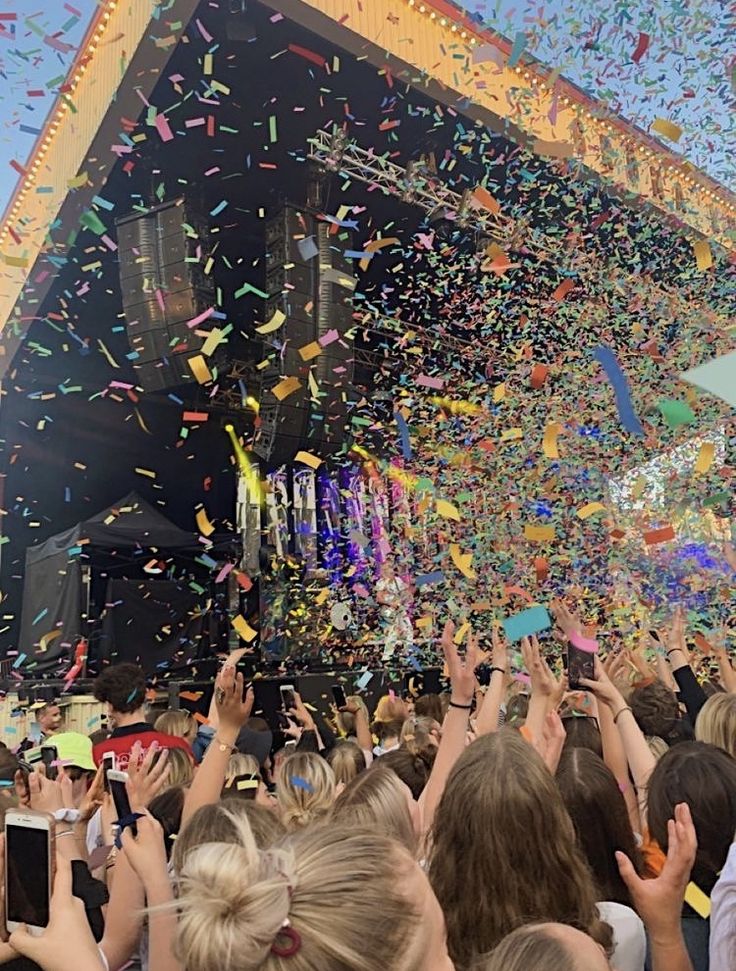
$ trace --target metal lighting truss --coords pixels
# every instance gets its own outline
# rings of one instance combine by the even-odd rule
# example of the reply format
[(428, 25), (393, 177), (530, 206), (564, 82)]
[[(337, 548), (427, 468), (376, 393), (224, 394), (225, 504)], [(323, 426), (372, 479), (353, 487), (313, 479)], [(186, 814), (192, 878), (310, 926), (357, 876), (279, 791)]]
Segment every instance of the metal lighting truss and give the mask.
[(409, 204), (418, 206), (430, 215), (448, 214), (460, 228), (466, 227), (500, 242), (513, 238), (515, 224), (513, 219), (473, 206), (471, 189), (461, 195), (449, 188), (421, 163), (412, 162), (405, 168), (347, 139), (341, 130), (331, 133), (321, 129), (309, 141), (309, 157), (331, 171), (378, 188), (386, 195), (394, 196)]

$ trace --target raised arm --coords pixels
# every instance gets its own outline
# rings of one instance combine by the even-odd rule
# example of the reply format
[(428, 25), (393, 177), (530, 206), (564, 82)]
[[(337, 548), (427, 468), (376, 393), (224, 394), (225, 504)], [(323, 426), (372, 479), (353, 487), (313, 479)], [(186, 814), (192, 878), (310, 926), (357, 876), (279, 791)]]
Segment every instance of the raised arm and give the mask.
[(478, 736), (497, 731), (499, 727), (501, 705), (504, 698), (508, 665), (508, 655), (506, 642), (498, 630), (494, 628), (491, 633), (493, 648), (493, 652), (490, 682), (476, 719), (476, 735)]
[(692, 966), (682, 933), (681, 914), (684, 897), (697, 849), (697, 837), (688, 806), (683, 803), (675, 806), (675, 819), (668, 821), (668, 853), (661, 874), (655, 879), (640, 879), (627, 855), (619, 851), (616, 856), (620, 873), (629, 890), (636, 910), (647, 928), (652, 960), (652, 971), (692, 971)]
[(686, 644), (684, 622), (684, 615), (682, 607), (678, 605), (675, 609), (672, 622), (669, 630), (665, 636), (667, 646), (666, 655), (679, 690), (680, 697), (685, 705), (693, 727), (700, 710), (707, 700), (704, 692), (698, 683), (690, 664), (690, 659)]
[(254, 693), (252, 687), (248, 689), (246, 696), (243, 700), (243, 676), (230, 665), (225, 665), (216, 678), (214, 695), (219, 728), (200, 765), (185, 798), (181, 824), (182, 828), (195, 812), (202, 806), (218, 802), (223, 786), (229, 758), (240, 730), (250, 716), (254, 701)]
[[(613, 774), (624, 796), (632, 829), (637, 833), (641, 833), (641, 821), (636, 793), (630, 782), (627, 758), (621, 737), (613, 718), (613, 714), (608, 705), (601, 703), (598, 707), (598, 714), (604, 761)], [(621, 654), (616, 657), (610, 656), (602, 666), (613, 682), (625, 662)]]
[(620, 734), (630, 769), (636, 786), (641, 817), (645, 819), (646, 789), (649, 778), (655, 766), (656, 761), (634, 717), (631, 709), (626, 703), (618, 688), (613, 684), (604, 669), (600, 660), (596, 655), (595, 662), (595, 680), (581, 679), (580, 684), (595, 695), (599, 701), (608, 707), (614, 723)]
[(475, 686), (475, 668), (479, 652), (476, 638), (469, 632), (465, 659), (461, 658), (454, 642), (455, 624), (448, 620), (443, 631), (442, 646), (451, 682), (451, 695), (450, 706), (443, 724), (442, 737), (428, 782), (419, 800), (422, 816), (423, 833), (428, 833), (432, 825), (433, 818), (453, 766), (464, 750)]

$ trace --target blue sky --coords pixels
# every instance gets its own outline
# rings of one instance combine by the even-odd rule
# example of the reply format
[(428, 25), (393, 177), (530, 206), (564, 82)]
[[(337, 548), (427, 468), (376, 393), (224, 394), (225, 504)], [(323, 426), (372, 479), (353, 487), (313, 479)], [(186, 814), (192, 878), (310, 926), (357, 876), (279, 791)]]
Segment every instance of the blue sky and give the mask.
[[(525, 51), (561, 73), (647, 132), (654, 118), (667, 118), (684, 130), (678, 143), (669, 145), (725, 185), (736, 190), (736, 12), (726, 0), (576, 0), (529, 3), (518, 0), (454, 0), (472, 14), (480, 16), (487, 25), (513, 39), (519, 31), (526, 35)], [(632, 59), (644, 34), (646, 49), (637, 63)]]
[[(523, 31), (526, 51), (561, 73), (647, 131), (655, 117), (665, 117), (684, 129), (679, 143), (673, 147), (724, 184), (736, 189), (736, 49), (729, 41), (729, 12), (726, 0), (590, 0), (570, 2), (527, 3), (510, 0), (459, 0), (459, 4), (495, 29), (512, 38)], [(36, 135), (53, 103), (61, 78), (65, 76), (97, 3), (91, 0), (0, 0), (0, 212), (4, 209), (19, 176), (9, 163), (12, 158), (23, 164), (31, 152)], [(632, 59), (642, 33), (648, 36), (648, 47), (637, 64)], [(3, 19), (3, 15), (15, 15), (15, 20)], [(736, 30), (732, 20), (730, 35)]]
[[(12, 158), (22, 165), (29, 157), (37, 136), (56, 99), (59, 86), (67, 75), (97, 3), (93, 0), (22, 0), (0, 0), (0, 214), (5, 206), (20, 176), (9, 164)], [(4, 19), (14, 14), (15, 19)]]

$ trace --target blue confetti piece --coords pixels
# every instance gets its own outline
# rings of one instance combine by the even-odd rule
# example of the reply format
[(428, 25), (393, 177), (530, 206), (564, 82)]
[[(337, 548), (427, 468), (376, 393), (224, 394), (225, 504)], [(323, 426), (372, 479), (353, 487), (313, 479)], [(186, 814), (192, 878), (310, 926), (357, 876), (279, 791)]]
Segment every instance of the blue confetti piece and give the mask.
[(32, 626), (37, 624), (39, 622), (48, 614), (48, 608), (44, 608), (36, 617), (32, 622)]
[(427, 585), (444, 582), (445, 578), (443, 571), (436, 571), (428, 574), (421, 575), (415, 578), (415, 584), (416, 588)]
[(395, 412), (394, 416), (399, 432), (403, 459), (412, 460), (412, 451), (408, 426), (403, 416), (400, 412)]
[(526, 32), (520, 31), (516, 33), (511, 51), (506, 65), (510, 68), (515, 67), (521, 57), (526, 45), (527, 39)]
[(627, 379), (618, 362), (613, 351), (605, 345), (600, 345), (594, 350), (593, 355), (603, 368), (615, 393), (617, 408), (621, 422), (625, 429), (634, 435), (644, 437), (644, 431), (639, 420), (636, 415), (630, 393)]
[(355, 684), (355, 689), (359, 691), (364, 690), (373, 678), (372, 672), (368, 671), (364, 671), (358, 679)]
[(533, 635), (552, 626), (551, 618), (547, 610), (542, 606), (534, 606), (504, 619), (502, 623), (506, 637), (511, 642), (517, 641), (524, 637)]
[(17, 658), (13, 664), (13, 669), (17, 670), (21, 666), (25, 660), (27, 656), (25, 653), (21, 653)]
[(314, 788), (308, 781), (303, 778), (299, 776), (290, 776), (290, 783), (294, 786), (303, 790), (309, 793), (314, 793)]

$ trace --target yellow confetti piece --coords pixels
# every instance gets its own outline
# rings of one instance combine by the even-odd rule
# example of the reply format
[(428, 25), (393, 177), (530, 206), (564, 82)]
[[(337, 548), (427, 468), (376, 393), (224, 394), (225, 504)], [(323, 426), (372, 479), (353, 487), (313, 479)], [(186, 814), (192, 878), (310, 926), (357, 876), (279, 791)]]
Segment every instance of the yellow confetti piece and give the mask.
[(693, 251), (696, 261), (697, 269), (702, 272), (710, 268), (713, 264), (713, 259), (711, 250), (707, 240), (698, 240), (693, 242)]
[(222, 330), (218, 328), (214, 328), (208, 335), (202, 346), (201, 351), (204, 356), (211, 356), (219, 345), (223, 342), (224, 338)]
[(299, 354), (303, 361), (307, 362), (319, 356), (322, 352), (322, 347), (317, 340), (299, 348)]
[(134, 471), (138, 474), (154, 479), (156, 478), (156, 472), (154, 471), (141, 468), (135, 468)]
[(282, 326), (286, 319), (286, 315), (277, 307), (270, 320), (255, 329), (258, 334), (269, 334), (275, 332)]
[(526, 539), (532, 542), (536, 542), (545, 543), (554, 541), (555, 537), (555, 527), (552, 525), (538, 526), (540, 525), (526, 525), (524, 528), (524, 534)]
[(421, 617), (420, 617), (415, 620), (415, 626), (420, 629), (430, 628), (433, 623), (433, 619), (431, 615), (426, 615)]
[(647, 485), (647, 479), (643, 476), (639, 476), (632, 487), (631, 493), (633, 498), (637, 499), (641, 497)]
[(470, 622), (465, 622), (459, 627), (454, 636), (453, 640), (455, 645), (460, 645), (465, 638), (470, 628)]
[(330, 594), (330, 588), (323, 588), (318, 594), (315, 599), (316, 605), (323, 605), (328, 598)]
[(8, 266), (18, 268), (27, 268), (29, 264), (28, 258), (24, 257), (18, 257), (2, 254), (2, 261)]
[(694, 882), (689, 882), (686, 888), (684, 900), (701, 918), (706, 919), (710, 917), (711, 911), (711, 900)]
[(438, 498), (436, 501), (436, 510), (439, 515), (457, 522), (461, 522), (461, 517), (457, 508), (451, 503), (443, 499)]
[(506, 389), (505, 382), (494, 387), (493, 392), (493, 403), (498, 403), (505, 399), (506, 393)]
[(310, 369), (308, 376), (308, 382), (310, 390), (311, 397), (316, 400), (318, 399), (319, 395), (319, 385)]
[(674, 142), (678, 142), (682, 134), (682, 128), (667, 119), (660, 118), (656, 118), (651, 126), (652, 130)]
[(296, 455), (294, 461), (302, 463), (315, 470), (319, 468), (323, 460), (309, 452), (301, 450)]
[(503, 431), (501, 435), (501, 441), (519, 440), (523, 438), (523, 430), (520, 426)]
[(463, 554), (458, 544), (451, 544), (449, 549), (452, 561), (456, 567), (466, 578), (474, 580), (478, 577), (472, 567), (472, 553)]
[(278, 401), (282, 401), (297, 390), (302, 387), (300, 380), (295, 376), (288, 376), (283, 378), (273, 387), (272, 392)]
[(558, 441), (558, 437), (562, 430), (562, 425), (558, 422), (551, 422), (546, 426), (543, 439), (543, 452), (546, 457), (552, 459), (559, 459)]
[(70, 189), (77, 189), (88, 184), (89, 180), (88, 173), (85, 171), (67, 181), (67, 187)]
[(585, 520), (599, 512), (605, 512), (605, 506), (599, 502), (592, 502), (583, 506), (577, 510), (577, 515), (580, 519)]
[(200, 508), (196, 514), (196, 522), (198, 529), (203, 536), (209, 536), (214, 532), (215, 528), (213, 524), (210, 521), (204, 508)]
[(701, 444), (697, 460), (695, 466), (695, 473), (699, 475), (703, 474), (708, 471), (714, 459), (715, 453), (715, 444), (711, 442), (706, 442)]
[(40, 640), (38, 650), (40, 654), (47, 651), (51, 643), (60, 636), (62, 632), (59, 628), (43, 635)]
[(232, 620), (231, 624), (234, 629), (242, 640), (246, 641), (246, 643), (250, 643), (258, 636), (258, 632), (251, 627), (242, 615), (239, 615)]
[(212, 375), (208, 367), (204, 357), (200, 354), (189, 358), (187, 362), (195, 378), (199, 384), (206, 384), (212, 380)]

